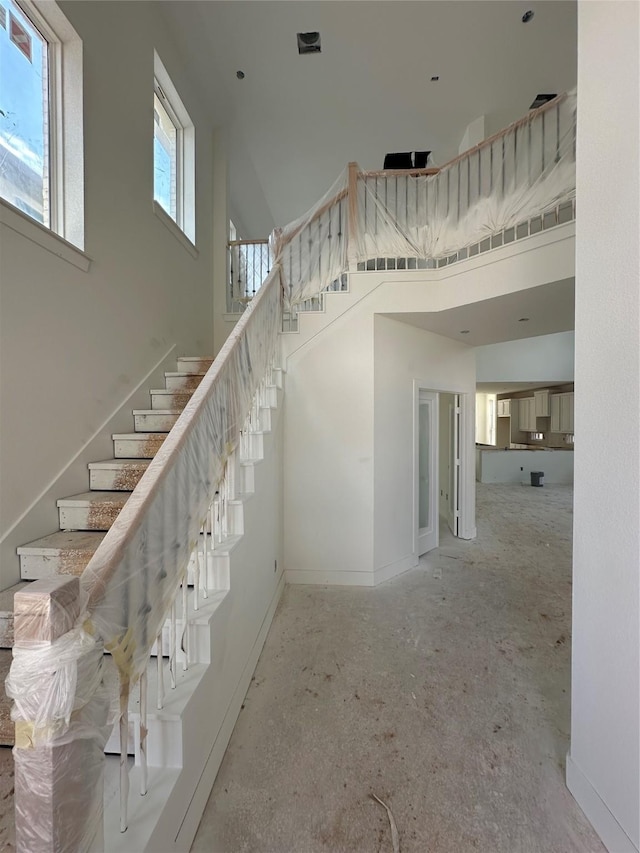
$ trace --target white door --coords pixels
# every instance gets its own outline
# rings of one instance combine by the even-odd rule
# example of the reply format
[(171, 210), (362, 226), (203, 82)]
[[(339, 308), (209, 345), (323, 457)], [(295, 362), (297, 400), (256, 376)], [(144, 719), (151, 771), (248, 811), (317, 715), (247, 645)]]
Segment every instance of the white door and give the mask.
[(416, 438), (415, 457), (416, 462), (415, 493), (417, 542), (417, 551), (419, 556), (437, 547), (439, 542), (438, 515), (438, 393), (419, 390), (415, 434)]
[(448, 525), (454, 536), (458, 537), (460, 509), (460, 423), (460, 395), (455, 394), (453, 403), (449, 406), (449, 417), (450, 481), (449, 486)]

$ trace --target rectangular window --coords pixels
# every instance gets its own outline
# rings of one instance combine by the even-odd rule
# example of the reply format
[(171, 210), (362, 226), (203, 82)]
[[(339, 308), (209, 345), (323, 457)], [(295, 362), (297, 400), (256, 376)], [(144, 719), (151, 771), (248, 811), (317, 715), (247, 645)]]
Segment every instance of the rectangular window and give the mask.
[(3, 204), (3, 216), (8, 217), (12, 227), (39, 242), (50, 239), (17, 213), (16, 209), (77, 248), (84, 249), (84, 186), (82, 42), (56, 3), (51, 0), (0, 0), (0, 200)]
[(50, 103), (49, 82), (49, 46), (46, 39), (26, 14), (10, 0), (0, 0), (0, 196), (43, 225), (50, 227), (50, 174), (49, 153)]
[(154, 60), (154, 102), (153, 172), (154, 176), (153, 197), (155, 202), (176, 224), (193, 245), (195, 242), (195, 128), (171, 80), (156, 52)]

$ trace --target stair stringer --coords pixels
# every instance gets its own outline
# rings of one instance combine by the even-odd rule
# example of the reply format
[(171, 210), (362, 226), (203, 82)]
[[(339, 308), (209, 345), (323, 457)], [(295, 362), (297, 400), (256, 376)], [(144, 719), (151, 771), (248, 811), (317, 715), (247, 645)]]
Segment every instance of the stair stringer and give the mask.
[[(253, 491), (242, 494), (244, 535), (234, 538), (233, 548), (229, 552), (229, 589), (210, 594), (209, 602), (202, 602), (197, 631), (208, 630), (208, 662), (196, 663), (185, 673), (179, 670), (175, 697), (169, 697), (164, 712), (150, 712), (149, 769), (149, 791), (143, 798), (138, 794), (139, 770), (136, 766), (131, 773), (130, 818), (127, 833), (119, 833), (117, 796), (106, 805), (105, 824), (105, 850), (111, 853), (141, 853), (145, 851), (188, 851), (194, 837), (284, 587), (283, 559), (282, 470), (283, 433), (282, 412), (282, 391), (277, 391), (278, 408), (270, 410), (271, 429), (262, 433), (263, 459), (242, 464), (246, 470), (243, 480)], [(152, 737), (179, 738), (179, 743), (167, 743), (167, 749), (152, 745)], [(153, 707), (155, 695), (150, 685), (149, 708)], [(149, 667), (150, 676), (156, 669), (153, 660)], [(165, 688), (169, 691), (165, 665)]]
[(298, 352), (311, 344), (327, 328), (354, 309), (365, 299), (369, 300), (373, 312), (386, 314), (436, 312), (571, 278), (575, 275), (575, 220), (448, 266), (435, 269), (418, 270), (350, 272), (348, 291), (323, 292), (323, 310), (315, 312), (301, 312), (298, 316), (298, 331), (283, 333), (283, 366), (287, 368)]

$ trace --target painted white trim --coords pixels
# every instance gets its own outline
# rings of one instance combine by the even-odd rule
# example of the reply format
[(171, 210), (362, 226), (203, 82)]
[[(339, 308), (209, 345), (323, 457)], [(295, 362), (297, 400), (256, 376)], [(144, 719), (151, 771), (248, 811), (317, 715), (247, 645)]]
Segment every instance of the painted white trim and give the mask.
[(567, 786), (578, 804), (610, 853), (638, 853), (638, 849), (634, 843), (628, 836), (587, 778), (572, 759), (570, 754), (567, 754), (566, 765), (566, 780)]
[(370, 571), (311, 570), (285, 570), (285, 578), (287, 583), (305, 585), (356, 586), (374, 587), (375, 583), (375, 573)]
[(414, 568), (418, 565), (418, 559), (413, 552), (392, 563), (374, 570), (374, 585), (376, 586), (382, 583), (390, 580)]
[(47, 251), (85, 272), (89, 271), (92, 261), (90, 257), (81, 250), (50, 229), (42, 225), (15, 207), (4, 199), (0, 198), (0, 224), (14, 231)]
[(199, 251), (176, 222), (169, 216), (159, 203), (153, 200), (152, 203), (154, 213), (167, 229), (189, 253), (195, 260), (199, 255)]
[(162, 364), (169, 359), (176, 349), (175, 343), (168, 350), (154, 365), (126, 397), (124, 401), (115, 408), (87, 440), (73, 457), (54, 476), (25, 510), (5, 532), (0, 539), (0, 543), (5, 541), (9, 536), (37, 505), (54, 488), (56, 483), (84, 452), (91, 443), (103, 434), (109, 431), (108, 426), (119, 413), (128, 406), (131, 398), (143, 388), (148, 386), (150, 376), (159, 369)]

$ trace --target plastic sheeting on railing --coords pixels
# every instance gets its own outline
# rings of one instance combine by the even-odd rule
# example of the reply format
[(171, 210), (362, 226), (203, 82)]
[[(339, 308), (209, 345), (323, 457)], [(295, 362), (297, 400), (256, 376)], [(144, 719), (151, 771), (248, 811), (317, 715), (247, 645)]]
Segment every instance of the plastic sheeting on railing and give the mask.
[(303, 216), (281, 229), (277, 229), (271, 234), (270, 243), (275, 262), (281, 265), (283, 279), (285, 307), (290, 308), (321, 292), (337, 279), (347, 269), (348, 207), (347, 191), (348, 183), (348, 173), (345, 169), (329, 190), (312, 209)]
[[(377, 172), (359, 172), (356, 193), (345, 172), (318, 205), (275, 236), (286, 273), (285, 299), (294, 306), (319, 294), (347, 268), (347, 260), (352, 262), (384, 257), (430, 259), (445, 258), (486, 238), (552, 209), (575, 196), (576, 91), (554, 100), (442, 167), (435, 176)], [(329, 223), (334, 223), (340, 215), (340, 241), (335, 242), (335, 229), (330, 233)]]
[(278, 268), (274, 270), (246, 310), (139, 483), (83, 573), (80, 583), (87, 600), (87, 627), (102, 639), (117, 665), (123, 685), (135, 682), (146, 666), (150, 650), (165, 619), (187, 566), (218, 484), (222, 480), (228, 458), (237, 445), (242, 427), (258, 386), (274, 358), (281, 321), (281, 287)]

